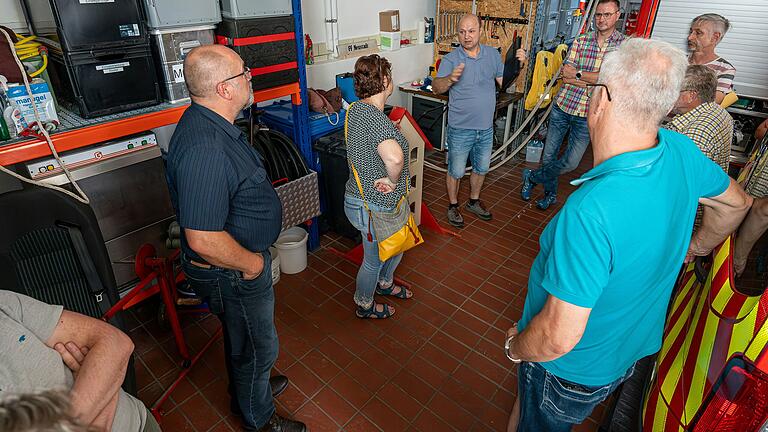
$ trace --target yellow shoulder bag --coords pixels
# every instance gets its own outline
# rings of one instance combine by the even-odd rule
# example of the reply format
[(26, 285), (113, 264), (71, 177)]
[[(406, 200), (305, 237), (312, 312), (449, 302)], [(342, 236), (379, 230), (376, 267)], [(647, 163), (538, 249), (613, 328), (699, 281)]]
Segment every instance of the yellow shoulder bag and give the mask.
[[(371, 230), (371, 224), (378, 243), (379, 259), (383, 262), (416, 246), (423, 243), (423, 239), (414, 220), (408, 200), (409, 182), (406, 183), (406, 192), (400, 199), (394, 210), (384, 212), (372, 211), (368, 206), (358, 173), (352, 161), (348, 158), (349, 163), (367, 212), (369, 216), (368, 232), (367, 237), (370, 242), (374, 239)], [(348, 147), (348, 118), (352, 105), (347, 110), (345, 122), (345, 137)]]

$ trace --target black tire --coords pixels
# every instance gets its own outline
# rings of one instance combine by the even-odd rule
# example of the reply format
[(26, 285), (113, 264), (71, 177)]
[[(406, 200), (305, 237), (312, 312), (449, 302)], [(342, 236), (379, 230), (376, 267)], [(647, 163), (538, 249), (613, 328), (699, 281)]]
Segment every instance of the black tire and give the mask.
[(632, 376), (624, 382), (618, 390), (613, 407), (600, 429), (605, 432), (640, 432), (642, 429), (642, 408), (644, 397), (649, 386), (655, 364), (655, 354), (639, 360)]

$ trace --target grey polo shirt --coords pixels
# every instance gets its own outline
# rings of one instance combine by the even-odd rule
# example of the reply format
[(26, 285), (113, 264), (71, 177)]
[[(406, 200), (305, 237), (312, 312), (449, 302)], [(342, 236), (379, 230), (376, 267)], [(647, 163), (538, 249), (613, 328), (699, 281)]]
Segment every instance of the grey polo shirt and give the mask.
[(458, 82), (451, 86), (449, 93), (448, 126), (456, 128), (479, 130), (484, 130), (492, 127), (496, 96), (495, 79), (503, 77), (504, 67), (500, 54), (495, 48), (480, 44), (480, 51), (477, 57), (473, 58), (468, 55), (462, 47), (455, 48), (443, 57), (436, 77), (444, 77), (449, 76), (455, 67), (462, 63), (466, 66)]

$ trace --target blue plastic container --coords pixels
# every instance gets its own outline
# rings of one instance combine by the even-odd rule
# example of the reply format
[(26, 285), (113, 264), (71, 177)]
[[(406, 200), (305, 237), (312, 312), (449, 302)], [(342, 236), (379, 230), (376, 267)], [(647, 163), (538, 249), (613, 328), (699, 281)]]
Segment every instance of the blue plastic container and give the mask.
[[(260, 117), (264, 123), (271, 128), (279, 131), (294, 139), (295, 142), (293, 115), (291, 101), (278, 101), (267, 107), (258, 107), (266, 112)], [(330, 118), (324, 114), (311, 111), (309, 113), (310, 137), (310, 141), (313, 142), (318, 138), (329, 134), (335, 131), (343, 128), (346, 111), (342, 110), (337, 114), (330, 114)]]

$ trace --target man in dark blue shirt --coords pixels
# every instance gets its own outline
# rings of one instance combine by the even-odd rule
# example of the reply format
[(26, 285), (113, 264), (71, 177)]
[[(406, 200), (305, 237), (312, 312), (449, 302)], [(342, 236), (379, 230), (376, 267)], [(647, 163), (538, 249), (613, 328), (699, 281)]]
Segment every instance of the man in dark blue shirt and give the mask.
[[(189, 53), (184, 62), (184, 76), (193, 102), (180, 120), (170, 143), (166, 163), (166, 175), (172, 201), (181, 227), (182, 266), (189, 282), (197, 294), (201, 296), (221, 321), (224, 333), (226, 362), (233, 413), (241, 414), (246, 431), (304, 432), (305, 424), (283, 418), (276, 414), (270, 383), (270, 373), (278, 354), (278, 342), (274, 321), (274, 295), (271, 276), (271, 259), (268, 249), (280, 233), (282, 216), (281, 204), (268, 178), (259, 154), (250, 146), (245, 136), (234, 124), (236, 117), (254, 102), (250, 72), (236, 52), (222, 46), (214, 45), (196, 48)], [(282, 376), (279, 385), (284, 388), (288, 381)]]

